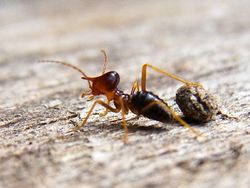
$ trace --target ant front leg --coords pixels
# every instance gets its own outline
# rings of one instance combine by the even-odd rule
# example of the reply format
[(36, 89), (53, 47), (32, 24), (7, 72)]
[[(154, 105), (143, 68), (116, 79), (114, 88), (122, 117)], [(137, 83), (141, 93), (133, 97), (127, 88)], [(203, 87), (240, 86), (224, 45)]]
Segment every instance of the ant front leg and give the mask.
[(117, 113), (121, 110), (118, 108), (114, 108), (110, 106), (101, 100), (96, 100), (92, 106), (91, 107), (85, 118), (77, 127), (72, 130), (72, 131), (76, 131), (82, 128), (86, 123), (94, 108), (94, 107), (98, 104), (109, 110), (113, 112)]
[(114, 108), (110, 106), (106, 103), (101, 100), (96, 100), (94, 103), (91, 107), (84, 120), (75, 128), (71, 131), (76, 131), (82, 128), (86, 123), (93, 110), (97, 104), (101, 105), (102, 106), (108, 110), (113, 112), (116, 113), (120, 112), (122, 109), (121, 115), (122, 113), (122, 121), (123, 119), (122, 125), (125, 132), (124, 137), (124, 142), (127, 143), (128, 143), (128, 130), (126, 121), (125, 117), (126, 111), (126, 109), (123, 102), (121, 98), (119, 98), (119, 102), (120, 106), (116, 108)]
[[(107, 107), (104, 112), (99, 114), (100, 117), (102, 117), (106, 116), (109, 111), (109, 109)], [(107, 103), (108, 106), (110, 104), (110, 100), (108, 100)]]
[(176, 75), (169, 72), (164, 71), (150, 64), (144, 64), (142, 67), (142, 72), (141, 83), (142, 91), (146, 91), (146, 81), (147, 71), (147, 67), (149, 67), (158, 72), (168, 76), (169, 77), (176, 80), (181, 82), (187, 85), (192, 86), (201, 86), (201, 84), (199, 83), (191, 82), (180, 77)]

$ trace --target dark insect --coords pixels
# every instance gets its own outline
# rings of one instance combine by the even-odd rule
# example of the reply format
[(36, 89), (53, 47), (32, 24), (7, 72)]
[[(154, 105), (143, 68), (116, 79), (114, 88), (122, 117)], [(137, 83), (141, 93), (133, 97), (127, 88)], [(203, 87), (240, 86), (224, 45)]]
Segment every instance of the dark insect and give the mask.
[[(125, 143), (129, 142), (128, 141), (128, 131), (125, 116), (130, 111), (138, 116), (142, 115), (150, 119), (156, 120), (162, 122), (170, 122), (174, 120), (178, 121), (182, 125), (190, 130), (198, 137), (202, 136), (198, 131), (190, 126), (176, 114), (176, 112), (169, 107), (168, 104), (152, 92), (146, 91), (146, 83), (147, 69), (148, 67), (158, 72), (166, 75), (170, 77), (186, 84), (190, 86), (196, 86), (200, 85), (200, 84), (187, 81), (179, 77), (168, 72), (166, 72), (152, 65), (148, 64), (144, 64), (142, 67), (141, 88), (139, 85), (138, 81), (135, 81), (132, 87), (130, 94), (125, 93), (121, 90), (117, 88), (120, 80), (120, 77), (118, 73), (114, 71), (106, 72), (106, 68), (108, 61), (106, 51), (102, 50), (104, 57), (104, 64), (103, 68), (102, 75), (95, 77), (91, 77), (87, 76), (84, 72), (75, 66), (64, 62), (59, 61), (47, 60), (42, 60), (39, 62), (47, 62), (58, 63), (72, 68), (76, 70), (82, 74), (81, 78), (87, 81), (90, 89), (88, 92), (82, 93), (81, 97), (89, 96), (90, 100), (94, 99), (94, 96), (101, 95), (105, 95), (107, 99), (106, 103), (105, 101), (99, 99), (94, 101), (84, 120), (75, 128), (72, 130), (74, 131), (78, 130), (84, 126), (95, 107), (98, 104), (102, 106), (106, 109), (104, 113), (100, 114), (100, 116), (104, 116), (110, 111), (116, 113), (121, 112), (122, 118), (122, 125), (124, 129), (125, 133), (124, 138)], [(110, 106), (110, 102), (113, 102), (114, 105)]]
[(199, 122), (207, 122), (213, 119), (219, 112), (219, 108), (217, 102), (214, 97), (205, 90), (202, 85), (194, 85), (188, 86), (190, 85), (184, 85), (177, 90), (176, 97), (176, 102), (184, 115), (186, 117), (189, 119)]

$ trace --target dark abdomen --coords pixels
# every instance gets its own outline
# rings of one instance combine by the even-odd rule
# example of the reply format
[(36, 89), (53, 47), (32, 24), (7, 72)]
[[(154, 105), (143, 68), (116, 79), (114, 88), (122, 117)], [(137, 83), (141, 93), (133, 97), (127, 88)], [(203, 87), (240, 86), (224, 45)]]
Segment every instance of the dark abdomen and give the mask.
[[(172, 116), (170, 112), (168, 111), (167, 111), (168, 105), (161, 99), (156, 95), (151, 92), (144, 91), (140, 91), (135, 93), (131, 96), (131, 99), (129, 105), (130, 110), (134, 113), (138, 115), (142, 115), (150, 119), (156, 120), (162, 122), (168, 122), (172, 120)], [(158, 102), (156, 103), (152, 103), (156, 101)], [(164, 108), (164, 106), (167, 107), (167, 108)], [(152, 105), (152, 106), (150, 105), (151, 103)]]

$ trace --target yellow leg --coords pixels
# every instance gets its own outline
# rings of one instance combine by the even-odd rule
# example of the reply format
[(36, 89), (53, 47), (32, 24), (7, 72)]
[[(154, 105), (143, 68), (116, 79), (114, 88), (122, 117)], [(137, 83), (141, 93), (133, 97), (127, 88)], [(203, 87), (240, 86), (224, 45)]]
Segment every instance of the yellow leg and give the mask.
[(191, 82), (180, 77), (171, 73), (164, 71), (150, 64), (144, 64), (142, 67), (142, 71), (141, 84), (142, 90), (145, 91), (146, 89), (146, 81), (147, 71), (147, 67), (149, 67), (156, 71), (166, 75), (171, 78), (179, 81), (187, 85), (201, 86), (201, 84), (199, 83)]
[(167, 106), (163, 103), (159, 101), (153, 101), (144, 108), (143, 108), (142, 112), (147, 110), (151, 107), (156, 104), (159, 104), (162, 108), (163, 106), (164, 110), (170, 112), (174, 119), (176, 120), (182, 125), (191, 131), (195, 134), (197, 138), (204, 138), (202, 134), (197, 130), (193, 128), (181, 118), (176, 114), (176, 112), (169, 107)]
[(122, 125), (125, 132), (124, 135), (124, 142), (127, 143), (128, 143), (128, 131), (127, 124), (125, 118), (126, 110), (124, 106), (123, 102), (121, 98), (119, 98), (120, 107), (114, 108), (110, 106), (101, 100), (96, 100), (92, 106), (91, 107), (85, 118), (77, 127), (72, 130), (72, 131), (76, 131), (82, 128), (86, 123), (93, 110), (97, 104), (98, 104), (106, 108), (106, 109), (115, 113), (117, 113), (122, 110)]
[(130, 95), (134, 94), (135, 91), (139, 91), (140, 87), (139, 89), (139, 85), (138, 81), (134, 81), (130, 94)]
[[(100, 117), (102, 117), (106, 116), (109, 111), (108, 107), (107, 109), (106, 107), (104, 112), (99, 114)], [(109, 99), (107, 102), (107, 105), (111, 104), (110, 103)]]
[(92, 106), (91, 107), (85, 118), (77, 127), (72, 130), (72, 131), (76, 131), (82, 128), (86, 123), (93, 110), (96, 105), (97, 104), (98, 104), (113, 112), (117, 113), (122, 109), (116, 108), (114, 108), (110, 106), (101, 100), (96, 100)]
[(128, 141), (128, 130), (126, 121), (125, 117), (126, 111), (122, 98), (119, 98), (119, 102), (121, 106), (121, 111), (122, 109), (121, 113), (122, 117), (122, 124), (124, 131), (124, 141), (127, 145)]

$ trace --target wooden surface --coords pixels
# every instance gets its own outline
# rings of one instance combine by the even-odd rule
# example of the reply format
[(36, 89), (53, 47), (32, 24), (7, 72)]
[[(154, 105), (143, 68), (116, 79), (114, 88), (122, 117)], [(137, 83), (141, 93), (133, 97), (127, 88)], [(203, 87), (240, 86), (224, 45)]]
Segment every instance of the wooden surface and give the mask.
[[(91, 187), (95, 188), (124, 187), (171, 187), (175, 188), (186, 187), (208, 188), (212, 187), (229, 188), (246, 188), (250, 186), (250, 149), (250, 118), (250, 87), (249, 83), (250, 63), (250, 2), (246, 0), (199, 1), (195, 0), (165, 1), (131, 1), (82, 1), (78, 0), (68, 1), (8, 1), (0, 0), (0, 162), (0, 187), (6, 188), (17, 187), (21, 188), (46, 187)], [(219, 98), (221, 109), (226, 113), (238, 117), (238, 121), (217, 116), (215, 120), (205, 124), (191, 124), (207, 137), (207, 141), (197, 141), (191, 132), (176, 123), (164, 124), (142, 118), (128, 122), (129, 126), (129, 144), (125, 145), (122, 140), (124, 132), (120, 123), (113, 120), (120, 119), (120, 115), (110, 113), (102, 119), (98, 114), (104, 110), (98, 107), (84, 128), (74, 133), (66, 133), (80, 120), (77, 114), (83, 117), (92, 103), (77, 99), (79, 94), (87, 88), (87, 84), (81, 79), (78, 73), (64, 67), (52, 64), (37, 64), (38, 59), (56, 59), (70, 62), (80, 67), (89, 75), (97, 75), (101, 73), (103, 59), (100, 49), (106, 49), (109, 54), (110, 62), (107, 69), (119, 71), (121, 78), (120, 88), (127, 92), (130, 91), (133, 81), (140, 78), (141, 64), (150, 63), (191, 80), (202, 82), (208, 90)], [(151, 70), (148, 77), (148, 88), (160, 96), (176, 109), (174, 98), (176, 90), (182, 85)], [(129, 113), (128, 118), (134, 116)]]

